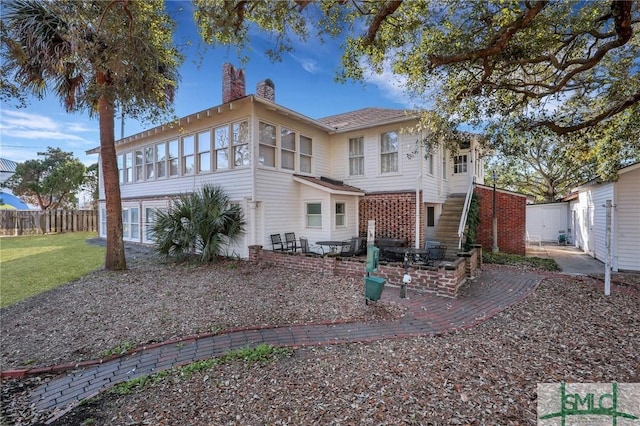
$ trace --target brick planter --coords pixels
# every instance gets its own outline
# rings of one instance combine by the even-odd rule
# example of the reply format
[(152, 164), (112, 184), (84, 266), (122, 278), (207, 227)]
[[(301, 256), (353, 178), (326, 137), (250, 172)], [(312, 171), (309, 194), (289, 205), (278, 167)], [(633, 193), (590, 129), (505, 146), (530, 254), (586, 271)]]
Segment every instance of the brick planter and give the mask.
[[(481, 248), (473, 248), (470, 252), (459, 254), (457, 259), (434, 266), (428, 266), (412, 265), (408, 267), (408, 272), (413, 279), (408, 288), (420, 291), (432, 292), (438, 295), (453, 298), (457, 297), (461, 285), (465, 283), (468, 278), (474, 278), (479, 271), (481, 259)], [(296, 253), (263, 250), (261, 246), (249, 246), (249, 262), (270, 264), (310, 272), (317, 272), (346, 277), (363, 278), (365, 274), (365, 260), (358, 258), (345, 258)], [(381, 262), (375, 275), (386, 279), (388, 284), (401, 286), (405, 272), (403, 264), (399, 262)]]

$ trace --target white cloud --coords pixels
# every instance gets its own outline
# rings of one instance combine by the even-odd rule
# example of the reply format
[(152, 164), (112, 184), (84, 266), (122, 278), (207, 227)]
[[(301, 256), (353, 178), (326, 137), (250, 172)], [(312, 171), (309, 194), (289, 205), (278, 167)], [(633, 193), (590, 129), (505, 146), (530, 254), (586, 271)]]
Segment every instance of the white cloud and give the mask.
[(318, 67), (318, 63), (315, 59), (299, 57), (293, 54), (290, 54), (291, 58), (295, 60), (303, 69), (309, 73), (314, 74), (315, 74), (319, 71)]
[(4, 110), (0, 110), (0, 135), (4, 138), (32, 139), (41, 141), (43, 140), (88, 141), (77, 133), (95, 132), (97, 130), (81, 122), (59, 122), (48, 116), (20, 111)]

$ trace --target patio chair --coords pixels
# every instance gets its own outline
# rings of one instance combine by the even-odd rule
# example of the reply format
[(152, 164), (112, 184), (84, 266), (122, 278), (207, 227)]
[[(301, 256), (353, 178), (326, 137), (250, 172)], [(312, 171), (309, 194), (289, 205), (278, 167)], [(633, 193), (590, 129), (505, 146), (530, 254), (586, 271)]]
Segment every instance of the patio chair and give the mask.
[(294, 232), (288, 232), (290, 233), (285, 233), (285, 240), (286, 250), (289, 251), (296, 251), (299, 249)]
[(285, 251), (285, 246), (283, 242), (280, 234), (271, 234), (270, 237), (271, 237), (272, 249), (274, 251), (278, 250), (281, 251)]
[(309, 254), (324, 255), (324, 249), (320, 246), (314, 246), (313, 248), (309, 245), (308, 240), (306, 237), (300, 237), (300, 240), (299, 238), (301, 252), (305, 254)]
[(359, 238), (355, 237), (345, 241), (340, 252), (340, 256), (343, 257), (352, 257), (357, 255), (358, 239)]
[(444, 259), (445, 254), (447, 247), (447, 246), (442, 245), (438, 245), (436, 246), (432, 246), (427, 249), (428, 253), (428, 260), (429, 262), (436, 261), (440, 261)]

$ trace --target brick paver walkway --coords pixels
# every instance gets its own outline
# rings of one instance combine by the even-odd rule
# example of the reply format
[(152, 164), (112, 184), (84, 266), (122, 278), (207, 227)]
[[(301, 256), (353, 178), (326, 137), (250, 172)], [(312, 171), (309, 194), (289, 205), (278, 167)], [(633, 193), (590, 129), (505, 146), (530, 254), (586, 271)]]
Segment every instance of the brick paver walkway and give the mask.
[(135, 353), (69, 373), (35, 389), (31, 397), (36, 409), (46, 411), (61, 410), (65, 412), (83, 400), (94, 396), (119, 383), (174, 367), (218, 356), (232, 350), (265, 343), (276, 346), (298, 346), (321, 345), (434, 335), (467, 328), (488, 319), (530, 294), (542, 279), (541, 275), (507, 269), (493, 269), (485, 271), (465, 289), (458, 299), (450, 299), (408, 290), (408, 298), (400, 299), (398, 288), (388, 287), (383, 291), (381, 300), (392, 300), (408, 307), (408, 312), (402, 319), (386, 322), (355, 322), (331, 324), (284, 325), (268, 327), (236, 329), (221, 334), (184, 340), (179, 344), (175, 341), (144, 349)]

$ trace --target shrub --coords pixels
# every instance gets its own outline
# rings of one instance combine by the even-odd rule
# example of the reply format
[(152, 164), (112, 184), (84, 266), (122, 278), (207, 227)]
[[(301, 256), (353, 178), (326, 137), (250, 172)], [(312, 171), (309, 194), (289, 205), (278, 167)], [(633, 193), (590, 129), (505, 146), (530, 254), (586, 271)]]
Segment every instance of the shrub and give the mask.
[(206, 262), (214, 260), (225, 246), (238, 240), (244, 233), (246, 224), (240, 205), (231, 205), (229, 197), (221, 187), (212, 185), (204, 185), (201, 189), (193, 193), (179, 195), (172, 200), (172, 206), (168, 211), (156, 210), (157, 219), (152, 228), (153, 235), (156, 245), (156, 249), (160, 254), (168, 257), (173, 256), (182, 258), (197, 255), (199, 262)]
[(483, 263), (488, 263), (518, 266), (523, 266), (552, 271), (558, 271), (561, 270), (555, 260), (551, 259), (535, 257), (527, 257), (515, 254), (487, 252), (483, 251)]

